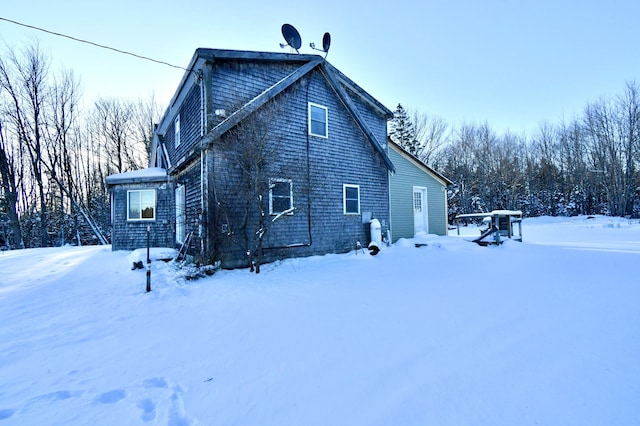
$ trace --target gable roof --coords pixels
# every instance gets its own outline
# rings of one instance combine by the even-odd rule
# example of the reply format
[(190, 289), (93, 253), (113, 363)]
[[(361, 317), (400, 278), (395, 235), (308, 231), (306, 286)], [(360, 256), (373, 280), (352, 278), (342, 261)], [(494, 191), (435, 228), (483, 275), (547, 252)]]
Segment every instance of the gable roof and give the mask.
[(427, 165), (422, 161), (415, 156), (410, 153), (398, 144), (394, 142), (391, 138), (388, 138), (389, 147), (397, 152), (426, 173), (431, 175), (438, 180), (445, 186), (453, 185), (453, 181), (452, 181), (436, 171)]
[(166, 169), (155, 167), (151, 167), (144, 169), (136, 170), (117, 174), (113, 174), (106, 177), (106, 181), (107, 185), (112, 185), (128, 183), (147, 183), (167, 181), (168, 177)]
[[(300, 63), (299, 67), (252, 99), (205, 134), (200, 143), (200, 148), (206, 147), (219, 138), (251, 114), (313, 70), (318, 69), (370, 144), (383, 160), (389, 171), (396, 171), (383, 144), (370, 129), (347, 92), (347, 88), (381, 115), (387, 119), (392, 117), (393, 113), (369, 94), (327, 62), (322, 56), (316, 55), (261, 52), (229, 50), (198, 48), (195, 52), (184, 76), (170, 104), (161, 121), (163, 127), (168, 125), (167, 115), (174, 104), (178, 102), (188, 81), (194, 77), (206, 61), (227, 60), (243, 60), (252, 61)], [(151, 159), (154, 159), (158, 144), (158, 139), (154, 137)]]

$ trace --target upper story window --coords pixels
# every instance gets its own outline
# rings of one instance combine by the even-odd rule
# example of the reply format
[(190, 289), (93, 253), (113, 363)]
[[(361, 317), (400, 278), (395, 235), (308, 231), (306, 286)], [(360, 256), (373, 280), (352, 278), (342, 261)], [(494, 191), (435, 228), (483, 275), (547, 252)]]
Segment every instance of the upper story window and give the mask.
[(343, 198), (344, 214), (360, 214), (360, 189), (359, 185), (355, 185), (343, 184)]
[(133, 221), (134, 220), (155, 220), (156, 202), (156, 191), (153, 189), (149, 190), (129, 190), (127, 196), (127, 202), (128, 206), (127, 215), (127, 220)]
[(293, 209), (293, 202), (292, 181), (289, 179), (270, 179), (269, 194), (269, 211), (271, 215), (276, 215)]
[(174, 129), (175, 135), (174, 140), (176, 149), (180, 144), (181, 140), (180, 139), (180, 114), (178, 114), (175, 119), (174, 122)]
[(313, 103), (309, 103), (308, 109), (309, 125), (309, 134), (315, 136), (326, 138), (328, 137), (328, 111), (327, 107)]

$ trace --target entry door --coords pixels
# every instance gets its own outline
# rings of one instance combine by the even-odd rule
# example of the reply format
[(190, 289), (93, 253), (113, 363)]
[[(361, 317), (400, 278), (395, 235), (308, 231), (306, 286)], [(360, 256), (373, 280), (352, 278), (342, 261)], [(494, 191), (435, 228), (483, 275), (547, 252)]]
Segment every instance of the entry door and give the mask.
[(176, 217), (176, 242), (180, 243), (184, 243), (186, 235), (186, 225), (185, 192), (185, 185), (178, 185), (175, 189), (175, 203), (176, 211), (175, 209)]
[(414, 222), (414, 233), (416, 234), (422, 232), (428, 232), (427, 208), (426, 207), (427, 195), (426, 188), (422, 187), (413, 187), (413, 200)]

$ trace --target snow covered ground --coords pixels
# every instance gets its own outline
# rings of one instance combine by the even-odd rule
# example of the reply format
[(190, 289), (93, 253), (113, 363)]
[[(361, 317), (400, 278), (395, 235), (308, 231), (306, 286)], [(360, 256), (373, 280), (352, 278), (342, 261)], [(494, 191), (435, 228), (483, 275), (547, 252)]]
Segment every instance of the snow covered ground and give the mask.
[[(181, 279), (171, 263), (153, 261), (151, 293), (145, 293), (145, 270), (131, 270), (132, 262), (144, 253), (111, 252), (109, 247), (34, 249), (0, 253), (0, 425), (410, 425), (640, 425), (640, 224), (622, 218), (527, 218), (523, 224), (524, 243), (508, 242), (499, 247), (480, 247), (452, 233), (449, 237), (424, 236), (399, 242), (376, 256), (358, 253), (287, 260), (265, 266), (257, 277), (246, 270), (224, 271), (194, 282)], [(468, 227), (463, 233), (477, 235), (477, 228)], [(154, 258), (167, 256), (154, 249)], [(416, 249), (416, 241), (428, 244)]]

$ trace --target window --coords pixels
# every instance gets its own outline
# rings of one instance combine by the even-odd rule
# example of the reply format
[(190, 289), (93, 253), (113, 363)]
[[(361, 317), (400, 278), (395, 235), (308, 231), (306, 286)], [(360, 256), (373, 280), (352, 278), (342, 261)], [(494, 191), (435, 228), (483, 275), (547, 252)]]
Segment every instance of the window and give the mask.
[(343, 196), (344, 214), (360, 214), (360, 187), (357, 185), (353, 185), (343, 184)]
[(176, 208), (175, 212), (176, 218), (176, 242), (182, 243), (185, 241), (186, 233), (186, 220), (185, 197), (185, 185), (178, 185), (175, 190), (175, 203)]
[(311, 103), (309, 103), (309, 134), (315, 136), (326, 138), (328, 137), (328, 109), (323, 106)]
[(422, 212), (422, 194), (421, 192), (414, 189), (414, 212), (418, 213)]
[(153, 190), (132, 190), (128, 191), (128, 207), (127, 220), (155, 220), (156, 195), (156, 191), (152, 189)]
[(285, 179), (271, 179), (269, 188), (269, 211), (271, 215), (276, 215), (292, 209), (293, 208), (293, 204), (292, 181)]
[(176, 149), (180, 144), (181, 143), (180, 136), (180, 114), (178, 114), (175, 119), (174, 124), (174, 129), (175, 135), (174, 140)]

